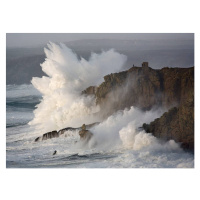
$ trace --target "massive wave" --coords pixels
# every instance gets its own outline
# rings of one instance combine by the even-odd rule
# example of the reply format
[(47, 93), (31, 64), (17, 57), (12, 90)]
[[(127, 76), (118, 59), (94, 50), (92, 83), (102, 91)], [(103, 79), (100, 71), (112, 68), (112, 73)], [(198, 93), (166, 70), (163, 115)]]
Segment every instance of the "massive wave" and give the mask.
[(57, 130), (69, 126), (75, 127), (85, 123), (91, 123), (99, 121), (98, 116), (94, 115), (100, 108), (96, 106), (94, 98), (90, 97), (81, 96), (81, 91), (92, 85), (98, 85), (103, 81), (103, 77), (109, 73), (118, 72), (123, 66), (127, 59), (127, 56), (117, 53), (114, 49), (104, 52), (103, 50), (101, 54), (92, 53), (88, 61), (83, 58), (79, 59), (74, 52), (63, 44), (57, 45), (50, 42), (48, 45), (48, 49), (45, 48), (46, 60), (41, 64), (42, 70), (49, 76), (44, 76), (41, 78), (33, 78), (32, 81), (33, 86), (41, 92), (43, 97), (41, 103), (39, 104), (34, 112), (35, 118), (28, 124), (35, 125), (43, 131)]

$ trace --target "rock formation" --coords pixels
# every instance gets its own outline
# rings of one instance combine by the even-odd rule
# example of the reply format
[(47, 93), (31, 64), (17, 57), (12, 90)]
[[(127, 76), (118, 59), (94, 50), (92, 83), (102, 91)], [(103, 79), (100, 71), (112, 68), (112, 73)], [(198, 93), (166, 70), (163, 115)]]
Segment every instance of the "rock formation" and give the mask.
[(177, 142), (181, 143), (181, 145), (184, 149), (188, 149), (194, 152), (194, 94), (190, 94), (184, 102), (179, 105), (181, 106), (171, 108), (169, 111), (164, 113), (160, 118), (156, 119), (152, 122), (149, 124), (143, 124), (143, 127), (146, 132), (151, 133), (156, 137), (168, 140), (172, 139), (176, 141)]
[(80, 128), (75, 128), (70, 127), (62, 129), (57, 132), (56, 130), (49, 132), (48, 132), (44, 134), (40, 137), (37, 137), (35, 140), (35, 142), (37, 142), (41, 140), (45, 140), (54, 138), (58, 137), (63, 134), (67, 131), (70, 131), (75, 130)]
[(83, 124), (80, 131), (79, 132), (80, 139), (87, 142), (90, 140), (93, 135), (89, 130), (86, 130), (86, 126), (87, 125)]
[[(44, 134), (40, 137), (37, 137), (35, 140), (35, 142), (39, 142), (40, 141), (54, 138), (59, 137), (59, 136), (64, 134), (65, 132), (70, 131), (80, 130), (82, 129), (81, 127), (77, 128), (67, 127), (68, 128), (64, 128), (58, 131), (54, 130), (56, 131), (48, 132)], [(85, 130), (91, 128), (96, 125), (100, 123), (98, 122), (94, 123), (86, 125), (85, 126)], [(85, 137), (84, 135), (83, 139)]]
[(91, 95), (96, 93), (96, 91), (97, 87), (95, 86), (91, 86), (86, 89), (87, 90), (82, 91), (82, 95), (83, 94)]
[(155, 106), (163, 106), (169, 109), (173, 105), (179, 105), (188, 95), (194, 88), (194, 67), (190, 68), (164, 68), (160, 70), (155, 70), (149, 67), (141, 68), (143, 67), (133, 67), (126, 71), (122, 72), (108, 75), (104, 77), (104, 81), (101, 85), (97, 87), (93, 94), (96, 98), (96, 103), (100, 105), (102, 108), (106, 106), (106, 104), (112, 104), (113, 110), (114, 111), (126, 108), (126, 107), (135, 106), (140, 108), (143, 110), (148, 110)]
[(154, 107), (163, 107), (169, 111), (164, 114), (158, 119), (148, 125), (144, 123), (143, 128), (148, 132), (150, 132), (157, 137), (168, 140), (173, 138), (176, 142), (180, 142), (184, 148), (193, 150), (194, 146), (194, 67), (188, 68), (170, 68), (166, 67), (159, 70), (156, 70), (149, 67), (147, 61), (140, 67), (132, 67), (127, 71), (111, 74), (104, 77), (104, 82), (98, 86), (95, 90), (85, 90), (84, 95), (89, 91), (88, 95), (94, 95), (96, 99), (96, 103), (99, 104), (103, 112), (104, 118), (119, 110), (133, 106), (138, 107), (143, 110), (148, 110)]
[(53, 138), (58, 137), (59, 136), (57, 131), (53, 131), (51, 132), (50, 132), (43, 134), (42, 140), (46, 140), (50, 138), (50, 139)]

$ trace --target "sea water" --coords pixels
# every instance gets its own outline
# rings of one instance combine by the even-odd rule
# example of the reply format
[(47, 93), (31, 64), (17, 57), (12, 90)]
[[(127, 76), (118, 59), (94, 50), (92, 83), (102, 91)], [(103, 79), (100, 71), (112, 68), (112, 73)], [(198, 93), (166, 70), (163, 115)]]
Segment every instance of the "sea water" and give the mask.
[[(80, 143), (80, 139), (77, 131), (69, 131), (59, 137), (37, 142), (34, 141), (37, 136), (42, 136), (43, 132), (39, 132), (27, 123), (34, 118), (33, 110), (34, 111), (36, 105), (39, 104), (42, 98), (41, 94), (31, 85), (7, 85), (6, 104), (6, 164), (7, 168), (62, 168), (136, 168), (158, 168), (177, 167), (190, 168), (194, 167), (194, 156), (191, 154), (183, 151), (178, 144), (173, 141), (166, 143), (160, 143), (151, 135), (146, 135), (142, 131), (139, 136), (134, 124), (126, 121), (131, 115), (134, 120), (134, 115), (138, 116), (141, 114), (140, 111), (133, 109), (118, 113), (110, 117), (99, 125), (91, 129), (96, 135), (96, 139), (99, 144), (95, 145), (91, 144), (85, 146)], [(57, 155), (52, 155), (56, 149)], [(147, 112), (145, 120), (149, 117)], [(135, 133), (131, 134), (134, 128)], [(137, 140), (135, 144), (135, 146), (133, 140)], [(136, 134), (138, 138), (134, 138)], [(136, 118), (136, 124), (138, 123)]]

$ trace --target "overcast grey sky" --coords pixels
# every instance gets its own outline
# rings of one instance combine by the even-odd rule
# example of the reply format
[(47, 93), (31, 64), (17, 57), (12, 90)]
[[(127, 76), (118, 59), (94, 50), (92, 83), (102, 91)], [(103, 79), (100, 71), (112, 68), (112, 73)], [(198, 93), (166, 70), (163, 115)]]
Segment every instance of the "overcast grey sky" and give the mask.
[(56, 42), (66, 42), (75, 40), (88, 39), (111, 39), (132, 40), (193, 40), (194, 38), (194, 34), (192, 33), (7, 33), (6, 36), (6, 46), (9, 47), (31, 47), (36, 46), (43, 45), (49, 42), (49, 41)]

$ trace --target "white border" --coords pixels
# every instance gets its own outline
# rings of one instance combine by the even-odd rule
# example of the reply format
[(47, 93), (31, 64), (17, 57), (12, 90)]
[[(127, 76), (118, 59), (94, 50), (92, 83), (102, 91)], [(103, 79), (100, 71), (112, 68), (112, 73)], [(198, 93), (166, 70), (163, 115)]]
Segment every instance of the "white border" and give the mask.
[[(2, 2), (0, 15), (1, 25), (0, 45), (1, 51), (1, 84), (1, 122), (0, 145), (0, 175), (1, 199), (39, 199), (126, 199), (183, 199), (198, 199), (200, 195), (197, 182), (199, 175), (199, 127), (197, 123), (199, 122), (199, 99), (198, 95), (199, 87), (199, 43), (199, 13), (197, 1), (180, 1), (176, 0), (160, 1), (156, 0), (148, 1), (131, 1), (127, 0), (119, 1), (109, 0), (93, 1), (89, 0), (81, 1), (76, 0), (70, 1), (43, 1), (39, 0), (31, 1), (20, 0), (16, 1), (7, 0)], [(37, 169), (5, 169), (6, 154), (5, 149), (5, 117), (3, 116), (5, 112), (5, 47), (6, 45), (5, 34), (10, 32), (32, 32), (52, 32), (50, 33), (83, 32), (110, 32), (114, 33), (127, 32), (144, 32), (177, 33), (184, 32), (195, 33), (195, 102), (196, 114), (195, 118), (196, 126), (196, 144), (195, 169), (124, 169), (92, 169), (53, 169), (49, 170), (45, 169), (41, 170)]]

